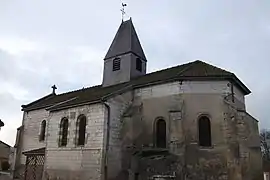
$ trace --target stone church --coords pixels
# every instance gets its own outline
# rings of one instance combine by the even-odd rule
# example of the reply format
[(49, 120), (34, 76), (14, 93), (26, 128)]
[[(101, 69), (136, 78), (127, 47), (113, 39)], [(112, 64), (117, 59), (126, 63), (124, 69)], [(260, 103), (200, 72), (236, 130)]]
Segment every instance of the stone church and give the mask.
[[(101, 85), (81, 89), (61, 94), (56, 94), (54, 85), (52, 93), (26, 105), (22, 105), (23, 116), (22, 123), (17, 132), (14, 178), (34, 179), (89, 180), (203, 180), (262, 180), (262, 167), (258, 126), (258, 121), (246, 111), (245, 96), (252, 93), (235, 74), (198, 60), (173, 67), (150, 73), (146, 72), (148, 60), (145, 55), (131, 19), (122, 22), (104, 59), (103, 81)], [(149, 60), (150, 64), (155, 61)]]

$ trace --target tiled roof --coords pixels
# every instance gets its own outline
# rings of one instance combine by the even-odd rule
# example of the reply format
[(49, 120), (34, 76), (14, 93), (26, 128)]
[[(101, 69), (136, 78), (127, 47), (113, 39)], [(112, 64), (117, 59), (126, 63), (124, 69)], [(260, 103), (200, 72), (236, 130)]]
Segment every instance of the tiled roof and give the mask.
[(87, 88), (62, 94), (57, 95), (51, 94), (31, 103), (27, 105), (23, 105), (22, 107), (24, 111), (28, 111), (36, 109), (46, 108), (50, 107), (49, 110), (57, 110), (73, 106), (76, 106), (84, 104), (89, 103), (99, 102), (107, 97), (120, 91), (123, 91), (129, 88), (136, 88), (155, 84), (162, 83), (169, 81), (180, 80), (230, 80), (237, 86), (241, 89), (244, 94), (249, 94), (250, 90), (232, 73), (211, 65), (201, 61), (197, 60), (197, 61), (192, 62), (147, 74), (143, 76), (138, 77), (128, 82), (106, 87), (102, 87), (102, 85)]

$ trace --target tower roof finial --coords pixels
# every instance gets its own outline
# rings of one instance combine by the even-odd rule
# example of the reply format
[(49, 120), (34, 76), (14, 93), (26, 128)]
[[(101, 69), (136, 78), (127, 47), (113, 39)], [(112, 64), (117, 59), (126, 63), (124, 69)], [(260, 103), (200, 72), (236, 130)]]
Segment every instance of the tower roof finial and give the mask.
[(126, 13), (125, 11), (125, 7), (128, 5), (126, 3), (122, 3), (122, 8), (120, 9), (122, 13), (122, 23), (124, 21), (124, 17)]

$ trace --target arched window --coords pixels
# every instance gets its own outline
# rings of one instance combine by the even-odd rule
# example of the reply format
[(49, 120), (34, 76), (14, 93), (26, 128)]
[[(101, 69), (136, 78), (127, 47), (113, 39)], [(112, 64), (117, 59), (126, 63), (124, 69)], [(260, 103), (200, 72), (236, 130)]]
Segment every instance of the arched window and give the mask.
[(161, 148), (166, 148), (166, 124), (165, 120), (161, 119), (158, 119), (156, 122), (156, 147)]
[(77, 131), (77, 145), (82, 146), (85, 144), (85, 140), (86, 126), (86, 116), (84, 115), (80, 115), (78, 118), (77, 123), (76, 121)]
[(199, 145), (205, 147), (210, 147), (212, 145), (211, 138), (211, 123), (208, 117), (207, 116), (203, 116), (199, 118), (198, 123), (199, 139)]
[(41, 126), (39, 138), (40, 141), (44, 141), (45, 140), (46, 126), (46, 120), (43, 120), (41, 124)]
[(60, 123), (60, 131), (59, 136), (60, 134), (59, 142), (59, 146), (66, 146), (67, 144), (68, 138), (67, 140), (68, 134), (68, 120), (67, 118), (63, 118)]

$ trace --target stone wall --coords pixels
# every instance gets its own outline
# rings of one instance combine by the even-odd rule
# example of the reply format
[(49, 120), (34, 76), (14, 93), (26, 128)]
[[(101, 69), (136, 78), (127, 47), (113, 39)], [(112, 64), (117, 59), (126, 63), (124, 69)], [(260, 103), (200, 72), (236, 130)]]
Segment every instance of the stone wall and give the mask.
[[(46, 146), (45, 142), (46, 142), (46, 138), (45, 141), (40, 141), (39, 140), (39, 136), (41, 128), (41, 122), (44, 120), (48, 121), (49, 113), (49, 112), (44, 109), (39, 109), (41, 110), (36, 110), (28, 112), (24, 112), (22, 125), (24, 126), (22, 136), (22, 142), (20, 149), (21, 147), (21, 152), (27, 151), (44, 147)], [(21, 164), (25, 164), (26, 158), (24, 155), (21, 155), (20, 160), (21, 158), (20, 162)]]
[(110, 136), (109, 142), (109, 146), (107, 158), (108, 172), (108, 179), (113, 179), (118, 180), (121, 175), (121, 162), (122, 156), (121, 152), (122, 142), (121, 132), (122, 128), (122, 117), (126, 112), (129, 108), (132, 102), (133, 97), (133, 93), (131, 92), (126, 92), (128, 93), (121, 94), (114, 97), (108, 100), (108, 104), (110, 107), (110, 122), (109, 129), (110, 127), (109, 138)]
[[(242, 175), (243, 167), (240, 162), (241, 146), (237, 135), (238, 131), (237, 124), (232, 117), (238, 114), (224, 105), (224, 100), (231, 95), (231, 89), (229, 83), (225, 81), (207, 82), (184, 82), (186, 81), (153, 86), (135, 90), (135, 98), (130, 110), (123, 118), (123, 123), (122, 136), (123, 140), (122, 151), (122, 167), (124, 172), (131, 178), (139, 174), (141, 180), (147, 179), (155, 176), (155, 172), (158, 177), (173, 176), (177, 179), (201, 180), (209, 179), (232, 180), (243, 180)], [(198, 127), (197, 120), (201, 115), (205, 115), (209, 117), (211, 122), (212, 147), (208, 148), (198, 146)], [(160, 151), (154, 147), (155, 139), (154, 125), (157, 118), (163, 118), (166, 122), (167, 141), (166, 156), (162, 155), (163, 151)], [(235, 94), (236, 108), (245, 109), (243, 93), (234, 86)], [(171, 163), (171, 157), (173, 157), (181, 167), (177, 167)], [(258, 152), (254, 152), (253, 159), (259, 162)], [(147, 154), (152, 158), (147, 157), (141, 158), (137, 154)], [(173, 166), (170, 170), (166, 167), (171, 165)], [(259, 135), (254, 130), (254, 136)], [(251, 164), (250, 160), (247, 164)], [(142, 169), (148, 169), (147, 171)]]
[[(50, 179), (56, 178), (65, 179), (77, 179), (78, 176), (81, 179), (90, 179), (88, 180), (100, 179), (101, 173), (104, 132), (105, 112), (105, 107), (101, 104), (96, 104), (94, 105), (90, 105), (72, 108), (51, 113), (48, 123), (48, 130), (46, 156), (45, 170), (44, 177)], [(85, 146), (76, 146), (75, 142), (76, 136), (76, 122), (79, 115), (84, 114), (87, 119)], [(59, 138), (59, 127), (61, 119), (65, 117), (68, 118), (69, 122), (68, 139), (68, 143), (66, 147), (59, 147), (58, 144)]]
[(238, 111), (237, 114), (237, 120), (238, 138), (240, 146), (240, 163), (241, 161), (243, 179), (248, 180), (254, 180), (261, 179), (263, 178), (262, 165), (262, 157), (260, 149), (260, 139), (258, 127), (258, 121), (246, 112), (244, 111)]

